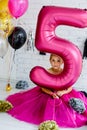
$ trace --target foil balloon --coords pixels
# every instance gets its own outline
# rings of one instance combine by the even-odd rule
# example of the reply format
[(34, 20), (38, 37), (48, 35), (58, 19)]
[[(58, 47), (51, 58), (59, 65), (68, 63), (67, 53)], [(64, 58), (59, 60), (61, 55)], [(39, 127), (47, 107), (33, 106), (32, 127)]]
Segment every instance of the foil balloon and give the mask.
[(6, 10), (7, 10), (8, 6), (8, 0), (0, 0), (0, 12)]
[(56, 36), (55, 31), (56, 27), (60, 25), (64, 25), (71, 26), (78, 28), (82, 28), (87, 27), (87, 10), (72, 8), (63, 7), (49, 6), (44, 6), (41, 10), (38, 16), (37, 26), (36, 30), (35, 45), (38, 50), (44, 52), (53, 53), (58, 55), (62, 57), (64, 61), (64, 68), (62, 73), (58, 75), (53, 75), (48, 73), (43, 67), (39, 66), (34, 67), (31, 71), (30, 73), (30, 77), (33, 82), (38, 85), (42, 87), (45, 87), (59, 90), (67, 88), (71, 86), (76, 82), (80, 75), (82, 68), (82, 56), (80, 51), (77, 46), (76, 46), (71, 42), (67, 40), (60, 37)]
[(0, 30), (4, 31), (4, 36), (7, 37), (10, 33), (10, 32), (14, 25), (12, 19), (13, 19), (10, 13), (9, 14), (8, 5), (8, 0), (0, 0)]
[(10, 34), (12, 29), (14, 28), (14, 24), (12, 16), (9, 14), (7, 10), (6, 10), (2, 12), (0, 12), (0, 30), (4, 31), (4, 36), (6, 37)]
[(13, 17), (17, 18), (23, 15), (26, 11), (28, 7), (28, 0), (9, 0), (8, 3), (8, 7), (10, 12)]
[(8, 45), (9, 45), (7, 40), (5, 40), (7, 39), (2, 36), (0, 36), (0, 57), (3, 58), (6, 54), (8, 50)]
[(12, 32), (8, 37), (8, 41), (12, 48), (15, 49), (15, 50), (20, 48), (24, 45), (27, 38), (27, 35), (25, 31), (22, 27), (15, 27)]

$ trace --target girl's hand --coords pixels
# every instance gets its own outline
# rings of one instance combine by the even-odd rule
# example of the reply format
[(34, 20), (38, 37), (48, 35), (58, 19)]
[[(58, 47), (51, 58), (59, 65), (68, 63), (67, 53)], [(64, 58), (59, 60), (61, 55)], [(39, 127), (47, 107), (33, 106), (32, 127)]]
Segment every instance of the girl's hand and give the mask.
[(57, 91), (56, 95), (57, 93), (57, 97), (58, 95), (60, 97), (65, 94), (65, 90), (61, 90), (63, 91)]
[(53, 98), (57, 98), (58, 99), (59, 98), (57, 94), (55, 93), (53, 93), (52, 96)]
[(72, 91), (72, 87), (70, 87), (68, 88), (63, 90), (57, 91), (57, 93), (56, 94), (60, 97), (65, 94), (67, 94), (71, 92)]

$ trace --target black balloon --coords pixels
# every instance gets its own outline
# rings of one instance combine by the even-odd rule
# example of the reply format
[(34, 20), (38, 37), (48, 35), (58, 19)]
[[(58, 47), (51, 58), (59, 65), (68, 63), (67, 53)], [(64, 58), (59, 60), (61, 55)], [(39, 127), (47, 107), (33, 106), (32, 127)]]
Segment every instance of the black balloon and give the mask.
[(16, 49), (14, 50), (21, 48), (24, 44), (27, 38), (27, 35), (25, 31), (22, 27), (15, 27), (11, 34), (8, 36), (8, 41), (12, 48)]

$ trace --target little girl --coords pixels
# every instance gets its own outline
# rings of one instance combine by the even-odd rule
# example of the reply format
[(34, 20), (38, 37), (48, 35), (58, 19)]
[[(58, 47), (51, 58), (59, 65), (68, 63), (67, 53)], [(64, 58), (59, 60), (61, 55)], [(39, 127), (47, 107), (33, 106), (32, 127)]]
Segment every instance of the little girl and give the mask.
[[(37, 86), (32, 89), (24, 92), (20, 92), (10, 96), (5, 100), (9, 101), (13, 106), (13, 108), (7, 112), (9, 114), (18, 119), (29, 123), (36, 124), (38, 125), (44, 121), (51, 120), (52, 120), (56, 121), (59, 127), (70, 127), (74, 128), (75, 127), (79, 127), (87, 124), (87, 99), (84, 95), (84, 94), (75, 90), (71, 87), (68, 88), (60, 91), (58, 90), (48, 89), (43, 87), (42, 89), (40, 86)], [(53, 75), (58, 75), (63, 72), (63, 70), (61, 66), (63, 65), (63, 60), (60, 56), (53, 54), (51, 54), (50, 58), (51, 68), (48, 69), (48, 73), (55, 74)], [(79, 113), (72, 108), (69, 104), (69, 100), (73, 97), (74, 98), (81, 99), (84, 103), (86, 109), (83, 113)]]
[[(50, 59), (51, 68), (48, 69), (48, 72), (52, 74), (57, 75), (61, 73), (63, 71), (62, 64), (64, 64), (63, 59), (59, 56), (55, 54), (51, 54), (50, 57), (49, 61)], [(53, 96), (53, 98), (57, 98), (63, 95), (64, 94), (65, 94), (69, 93), (72, 89), (72, 87), (67, 88), (69, 89), (65, 89), (60, 91), (56, 91), (56, 93), (55, 93), (48, 89), (44, 88), (42, 88), (42, 91)]]

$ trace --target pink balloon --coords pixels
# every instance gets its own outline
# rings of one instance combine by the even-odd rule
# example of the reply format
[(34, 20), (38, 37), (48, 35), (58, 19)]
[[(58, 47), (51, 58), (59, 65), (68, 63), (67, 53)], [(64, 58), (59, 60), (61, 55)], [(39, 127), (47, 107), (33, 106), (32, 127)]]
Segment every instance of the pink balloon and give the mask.
[(13, 17), (17, 18), (23, 15), (26, 11), (28, 7), (28, 0), (9, 0), (8, 3), (8, 7), (10, 12)]
[(85, 10), (73, 8), (60, 7), (50, 6), (46, 6), (42, 8), (39, 14), (38, 19), (36, 32), (35, 43), (36, 48), (41, 51), (51, 53), (57, 54), (61, 56), (63, 58), (64, 62), (64, 71), (59, 75), (53, 75), (48, 73), (43, 67), (37, 66), (31, 70), (30, 75), (31, 80), (36, 84), (42, 87), (45, 87), (59, 90), (60, 89), (64, 89), (69, 87), (74, 84), (80, 75), (82, 67), (82, 57), (81, 53), (78, 48), (74, 44), (69, 41), (65, 39), (63, 39), (55, 35), (55, 28), (60, 25), (65, 25), (72, 26), (76, 27), (81, 28), (87, 27), (87, 11)]

